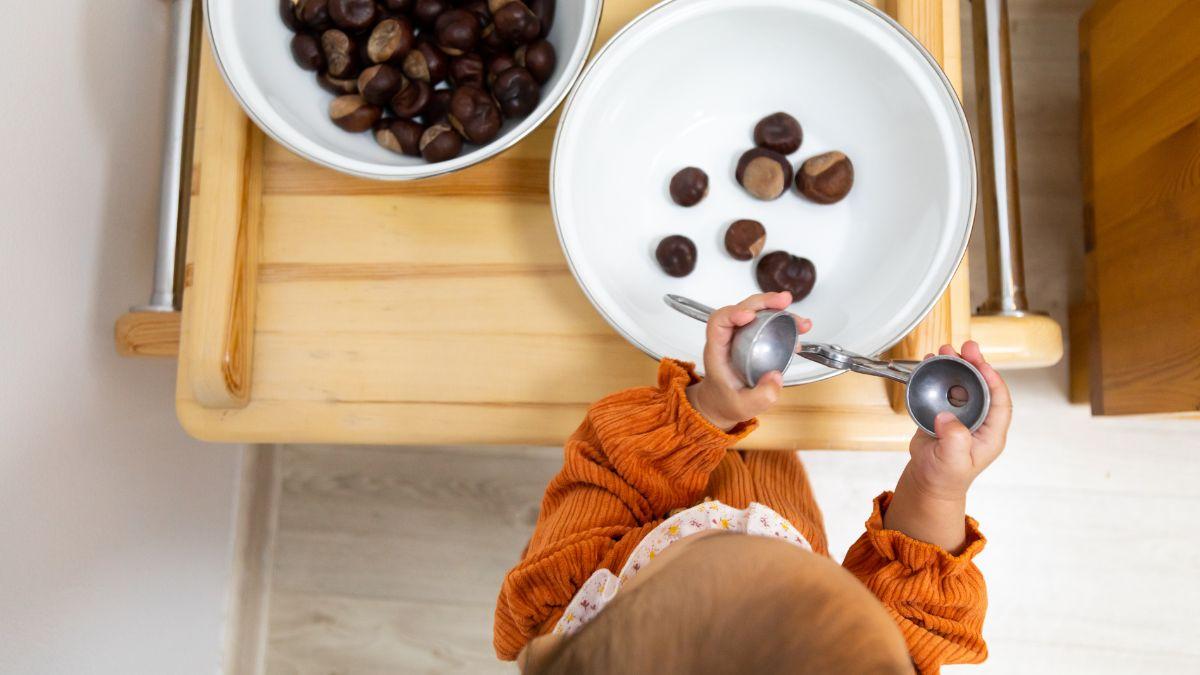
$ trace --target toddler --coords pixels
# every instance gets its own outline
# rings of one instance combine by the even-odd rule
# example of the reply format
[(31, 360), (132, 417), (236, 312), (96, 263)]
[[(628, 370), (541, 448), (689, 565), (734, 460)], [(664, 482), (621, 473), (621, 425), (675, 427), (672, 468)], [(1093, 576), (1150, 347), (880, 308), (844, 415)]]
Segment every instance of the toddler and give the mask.
[[(987, 657), (981, 629), (986, 607), (985, 581), (972, 561), (986, 543), (975, 521), (964, 514), (968, 486), (1002, 451), (1012, 411), (1008, 389), (973, 341), (963, 345), (961, 356), (979, 368), (991, 391), (991, 412), (982, 426), (972, 434), (949, 412), (936, 418), (937, 439), (917, 431), (909, 445), (911, 457), (894, 490), (876, 497), (865, 531), (838, 566), (829, 556), (822, 517), (796, 453), (737, 451), (734, 446), (756, 428), (755, 416), (771, 408), (781, 392), (782, 374), (770, 372), (751, 389), (743, 385), (728, 361), (733, 330), (750, 322), (759, 310), (788, 308), (790, 294), (769, 292), (716, 311), (708, 322), (704, 380), (695, 375), (692, 365), (664, 358), (660, 365), (657, 386), (619, 392), (594, 404), (565, 447), (563, 468), (546, 489), (537, 524), (520, 562), (506, 576), (497, 601), (493, 642), (499, 658), (518, 661), (523, 673), (683, 673), (936, 673), (944, 663), (980, 663)], [(797, 319), (802, 333), (811, 327), (809, 320)], [(948, 344), (939, 353), (956, 354)]]

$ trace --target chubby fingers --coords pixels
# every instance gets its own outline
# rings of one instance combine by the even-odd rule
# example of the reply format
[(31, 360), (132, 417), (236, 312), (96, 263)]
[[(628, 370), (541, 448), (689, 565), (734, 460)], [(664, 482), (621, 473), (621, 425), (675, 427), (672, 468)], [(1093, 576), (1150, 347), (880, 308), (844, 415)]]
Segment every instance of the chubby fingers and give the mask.
[(744, 390), (739, 394), (746, 411), (751, 413), (747, 416), (755, 416), (769, 409), (777, 402), (782, 390), (783, 376), (779, 371), (773, 371), (763, 375), (754, 388)]

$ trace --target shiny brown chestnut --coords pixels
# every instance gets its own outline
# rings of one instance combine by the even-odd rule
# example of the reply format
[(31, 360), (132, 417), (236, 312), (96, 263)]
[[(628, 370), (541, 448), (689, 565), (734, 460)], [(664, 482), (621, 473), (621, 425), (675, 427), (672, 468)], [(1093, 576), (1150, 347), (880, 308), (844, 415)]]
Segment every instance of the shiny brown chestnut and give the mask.
[(450, 3), (446, 0), (415, 0), (412, 12), (412, 16), (417, 23), (424, 26), (431, 26), (435, 23), (438, 16), (451, 9)]
[(389, 12), (398, 13), (407, 13), (413, 8), (413, 0), (383, 0), (383, 5)]
[(454, 56), (461, 56), (474, 48), (480, 37), (481, 29), (476, 15), (464, 9), (452, 9), (441, 14), (437, 19), (435, 25), (435, 32), (438, 45), (447, 54)]
[(527, 4), (532, 12), (538, 17), (541, 25), (541, 31), (540, 36), (544, 38), (549, 35), (553, 25), (556, 11), (556, 0), (527, 0)]
[(330, 116), (334, 123), (345, 131), (354, 132), (362, 132), (371, 129), (381, 119), (382, 111), (380, 107), (370, 103), (357, 94), (337, 97), (330, 104)]
[(745, 152), (740, 158), (735, 173), (737, 181), (753, 196), (762, 200), (775, 200), (786, 191), (792, 180), (792, 167), (784, 155), (762, 148), (755, 148)]
[(540, 87), (528, 70), (520, 67), (512, 67), (502, 72), (497, 76), (492, 84), (492, 93), (506, 117), (512, 118), (523, 117), (529, 114), (536, 108), (540, 98)]
[(655, 255), (657, 262), (664, 272), (673, 277), (686, 277), (694, 271), (697, 259), (697, 250), (693, 241), (684, 235), (672, 235), (662, 239), (656, 248)]
[(791, 154), (800, 148), (803, 140), (803, 133), (801, 125), (793, 116), (783, 112), (777, 112), (765, 117), (756, 124), (753, 136), (755, 145), (784, 155)]
[(765, 245), (766, 231), (761, 222), (748, 219), (736, 220), (730, 225), (725, 234), (724, 242), (726, 249), (732, 257), (738, 260), (747, 261), (760, 254)]
[(787, 291), (792, 294), (793, 302), (801, 301), (810, 294), (816, 282), (816, 266), (808, 259), (792, 255), (784, 251), (776, 251), (761, 258), (756, 268), (756, 279), (763, 292), (778, 292)]
[(379, 145), (396, 153), (417, 157), (421, 157), (420, 146), (420, 139), (426, 129), (415, 121), (404, 119), (383, 119), (375, 125), (375, 139)]
[(537, 16), (520, 0), (510, 0), (493, 13), (493, 22), (496, 31), (500, 38), (509, 43), (516, 45), (525, 44), (538, 38), (541, 34), (541, 23)]
[(321, 31), (331, 28), (332, 24), (329, 16), (327, 0), (300, 0), (296, 8), (296, 14), (300, 22), (310, 30)]
[(422, 114), (429, 104), (433, 92), (430, 84), (422, 80), (403, 79), (400, 87), (391, 99), (390, 104), (396, 115), (403, 118), (411, 118)]
[(796, 179), (797, 189), (807, 198), (819, 204), (832, 204), (840, 201), (848, 195), (854, 185), (854, 170), (852, 162), (843, 152), (833, 151), (813, 157), (805, 161), (797, 172)]
[(421, 115), (421, 117), (427, 125), (431, 125), (444, 122), (448, 123), (447, 119), (450, 99), (452, 98), (452, 91), (448, 89), (440, 89), (434, 91), (429, 101)]
[(427, 161), (432, 163), (449, 160), (459, 155), (462, 149), (463, 139), (448, 123), (438, 123), (428, 128), (423, 134), (419, 143), (419, 147), (422, 157)]
[(495, 56), (488, 62), (486, 76), (487, 82), (489, 87), (493, 86), (497, 76), (503, 72), (517, 65), (515, 59), (511, 54), (501, 53)]
[(459, 87), (468, 85), (482, 88), (485, 84), (485, 73), (486, 67), (482, 57), (477, 54), (471, 53), (450, 60), (449, 77), (454, 86)]
[(294, 32), (299, 32), (306, 29), (306, 27), (297, 15), (297, 11), (299, 4), (299, 0), (279, 0), (279, 13), (282, 20), (285, 25)]
[(448, 115), (448, 120), (455, 130), (470, 142), (481, 145), (489, 142), (497, 136), (502, 124), (502, 118), (496, 103), (488, 93), (478, 87), (467, 85), (455, 90), (450, 100)]
[(325, 72), (319, 72), (316, 79), (321, 88), (337, 96), (357, 94), (358, 90), (357, 80), (353, 78), (344, 79), (334, 78), (330, 76)]
[(331, 77), (341, 79), (356, 78), (360, 70), (358, 51), (358, 47), (352, 38), (340, 29), (330, 29), (321, 34), (321, 45), (326, 64), (326, 71)]
[(387, 105), (392, 98), (402, 87), (405, 83), (405, 78), (396, 67), (385, 64), (378, 64), (363, 71), (357, 81), (359, 92), (368, 102), (378, 105)]
[(344, 30), (354, 33), (366, 31), (376, 24), (379, 18), (379, 8), (375, 0), (328, 0), (328, 7), (329, 16), (333, 23)]
[(291, 52), (294, 60), (302, 69), (312, 71), (321, 71), (325, 65), (325, 61), (320, 42), (313, 35), (306, 33), (298, 33), (292, 37), (290, 45)]
[(680, 206), (689, 207), (696, 205), (709, 193), (709, 177), (704, 171), (696, 167), (687, 167), (674, 174), (669, 184), (669, 192), (673, 201)]
[(401, 17), (386, 19), (378, 23), (372, 31), (367, 41), (367, 50), (370, 60), (375, 63), (383, 63), (387, 62), (402, 63), (403, 59), (413, 48), (416, 42), (415, 34), (411, 25), (407, 20)]
[(438, 47), (427, 41), (419, 41), (416, 47), (405, 58), (403, 64), (404, 74), (410, 78), (425, 81), (432, 85), (436, 85), (445, 79), (448, 73), (449, 59)]
[(513, 56), (516, 64), (527, 69), (540, 84), (547, 82), (553, 74), (557, 63), (555, 48), (548, 42), (544, 40), (539, 40), (526, 45), (522, 45), (516, 49)]

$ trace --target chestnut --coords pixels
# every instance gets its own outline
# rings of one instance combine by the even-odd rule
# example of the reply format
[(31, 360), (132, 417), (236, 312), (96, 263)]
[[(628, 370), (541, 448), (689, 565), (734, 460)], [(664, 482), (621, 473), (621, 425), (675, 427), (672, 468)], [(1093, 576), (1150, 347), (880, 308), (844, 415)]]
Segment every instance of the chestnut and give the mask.
[(453, 9), (443, 13), (436, 19), (435, 30), (438, 46), (447, 54), (454, 56), (459, 56), (473, 49), (480, 37), (481, 29), (476, 15), (464, 9)]
[(469, 141), (480, 145), (488, 143), (498, 135), (502, 124), (500, 111), (490, 95), (478, 87), (467, 85), (456, 89), (451, 97), (448, 113), (448, 120), (455, 130)]
[(469, 0), (459, 5), (464, 9), (476, 15), (480, 25), (481, 29), (489, 23), (491, 19), (491, 13), (486, 0)]
[(527, 4), (530, 9), (538, 18), (541, 25), (541, 31), (540, 36), (544, 38), (549, 35), (552, 28), (555, 16), (556, 4), (556, 0), (528, 0)]
[(432, 85), (436, 85), (446, 78), (448, 70), (448, 58), (438, 47), (427, 41), (419, 41), (416, 48), (405, 57), (403, 64), (404, 74), (410, 78), (427, 82)]
[(814, 264), (808, 259), (792, 255), (784, 251), (776, 251), (765, 256), (760, 260), (756, 268), (756, 279), (763, 292), (778, 292), (787, 291), (792, 294), (793, 302), (798, 302), (810, 294), (816, 282), (816, 272)]
[(468, 85), (484, 88), (485, 80), (485, 66), (482, 57), (477, 54), (471, 53), (456, 58), (451, 61), (449, 69), (449, 80), (457, 87)]
[(447, 122), (449, 104), (452, 97), (452, 91), (447, 89), (434, 90), (429, 101), (421, 115), (421, 117), (427, 125), (438, 124), (436, 123)]
[(367, 41), (367, 50), (370, 60), (375, 63), (381, 63), (390, 62), (401, 63), (403, 59), (413, 48), (416, 41), (414, 32), (410, 23), (405, 18), (389, 18), (378, 23), (372, 31)]
[(489, 87), (493, 86), (497, 76), (503, 72), (517, 65), (514, 57), (508, 54), (500, 53), (493, 57), (488, 63), (486, 77)]
[(518, 45), (530, 42), (538, 38), (541, 34), (541, 23), (537, 16), (520, 0), (510, 0), (501, 7), (493, 12), (493, 23), (498, 36), (507, 42)]
[(481, 34), (480, 43), (481, 51), (488, 54), (493, 54), (502, 52), (510, 47), (495, 29), (494, 23), (488, 23), (483, 28)]
[(411, 118), (422, 114), (428, 105), (432, 95), (432, 86), (422, 80), (414, 80), (402, 79), (400, 87), (391, 99), (391, 107), (395, 114), (403, 118)]
[(398, 13), (407, 13), (413, 8), (413, 0), (384, 0), (383, 5), (389, 12)]
[(655, 256), (658, 263), (665, 273), (673, 277), (685, 277), (694, 271), (697, 258), (697, 250), (693, 241), (684, 235), (672, 235), (662, 239), (656, 248)]
[(696, 205), (708, 194), (709, 186), (709, 178), (704, 171), (696, 167), (687, 167), (674, 174), (669, 184), (669, 192), (673, 201), (680, 206), (689, 207)]
[(807, 198), (819, 204), (832, 204), (840, 201), (848, 195), (854, 184), (854, 169), (851, 161), (843, 152), (833, 151), (812, 157), (804, 162), (796, 173), (796, 188)]
[(513, 67), (504, 71), (497, 76), (492, 84), (492, 92), (505, 116), (510, 118), (523, 117), (529, 114), (536, 108), (540, 98), (540, 87), (528, 70), (520, 67)]
[(753, 196), (762, 200), (775, 200), (784, 193), (792, 181), (792, 167), (783, 155), (763, 148), (755, 148), (745, 152), (739, 159), (736, 170), (736, 180)]
[(405, 79), (398, 69), (386, 64), (379, 64), (364, 70), (357, 80), (359, 92), (370, 103), (381, 106), (386, 105), (405, 83)]
[(334, 78), (330, 76), (325, 72), (321, 72), (317, 74), (317, 82), (321, 88), (337, 96), (356, 94), (358, 93), (358, 87), (357, 80), (353, 78), (345, 79)]
[(447, 0), (415, 0), (412, 13), (413, 17), (418, 24), (426, 26), (432, 26), (435, 22), (439, 15), (452, 8)]
[(313, 35), (306, 33), (298, 33), (292, 38), (290, 46), (292, 55), (295, 61), (302, 69), (312, 71), (321, 71), (325, 65), (325, 61), (319, 41)]
[(788, 155), (798, 150), (802, 143), (803, 137), (802, 129), (798, 121), (788, 113), (779, 112), (766, 116), (755, 125), (753, 136), (755, 145), (784, 155)]
[(331, 29), (324, 32), (321, 37), (321, 44), (326, 64), (326, 71), (332, 78), (345, 79), (357, 77), (359, 70), (358, 48), (352, 39), (344, 32), (338, 29)]
[(375, 0), (328, 0), (328, 13), (334, 24), (345, 30), (357, 33), (362, 32), (370, 28), (379, 20), (379, 9)]
[(439, 123), (430, 127), (423, 133), (419, 142), (419, 149), (422, 156), (425, 160), (431, 163), (445, 161), (458, 156), (462, 149), (462, 138), (448, 123)]
[(299, 0), (296, 9), (296, 14), (300, 22), (311, 30), (320, 31), (326, 30), (332, 26), (330, 19), (327, 0)]
[(732, 257), (738, 260), (747, 261), (760, 254), (765, 245), (766, 232), (763, 224), (755, 220), (743, 219), (736, 221), (730, 225), (726, 232), (724, 240), (726, 249)]
[(279, 10), (280, 16), (283, 22), (288, 28), (294, 32), (299, 32), (305, 29), (305, 26), (297, 15), (297, 11), (299, 4), (299, 0), (279, 0)]
[(408, 119), (383, 119), (375, 125), (375, 139), (380, 146), (397, 153), (411, 156), (420, 157), (420, 139), (426, 129), (420, 124)]
[(382, 115), (381, 107), (371, 104), (359, 95), (346, 95), (334, 99), (330, 105), (330, 118), (342, 129), (351, 132), (360, 132), (369, 130), (379, 121)]
[(539, 40), (532, 43), (518, 47), (513, 56), (516, 64), (527, 69), (540, 84), (544, 84), (553, 74), (557, 63), (555, 49), (550, 43), (544, 40)]

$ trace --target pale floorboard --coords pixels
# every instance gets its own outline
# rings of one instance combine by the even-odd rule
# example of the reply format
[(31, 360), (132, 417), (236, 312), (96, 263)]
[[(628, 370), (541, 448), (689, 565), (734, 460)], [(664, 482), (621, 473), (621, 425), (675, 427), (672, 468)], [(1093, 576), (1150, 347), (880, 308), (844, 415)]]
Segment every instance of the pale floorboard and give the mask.
[[(977, 482), (969, 509), (982, 523), (990, 544), (978, 561), (989, 582), (990, 606), (985, 632), (992, 656), (981, 668), (948, 668), (949, 672), (1004, 673), (1197, 673), (1200, 663), (1200, 540), (1192, 533), (1200, 508), (1200, 427), (1197, 423), (1150, 419), (1091, 419), (1086, 408), (1065, 403), (1066, 366), (1008, 376), (1016, 397), (1016, 417), (1007, 453)], [(511, 449), (507, 455), (494, 452), (301, 447), (284, 450), (269, 612), (267, 671), (281, 674), (514, 672), (494, 659), (490, 645), (493, 603), (502, 576), (515, 560), (531, 530), (541, 492), (560, 461), (557, 449)], [(1022, 195), (1030, 298), (1035, 307), (1049, 311), (1065, 325), (1067, 306), (1080, 294), (1082, 270), (1078, 143), (1076, 22), (1089, 0), (1011, 0)], [(838, 556), (859, 535), (871, 497), (893, 484), (906, 458), (900, 453), (809, 453), (803, 454), (826, 516), (832, 549)], [(975, 300), (982, 300), (984, 271), (980, 236), (971, 252)]]

